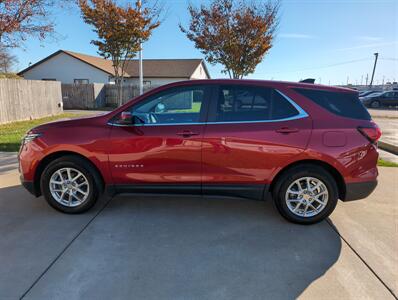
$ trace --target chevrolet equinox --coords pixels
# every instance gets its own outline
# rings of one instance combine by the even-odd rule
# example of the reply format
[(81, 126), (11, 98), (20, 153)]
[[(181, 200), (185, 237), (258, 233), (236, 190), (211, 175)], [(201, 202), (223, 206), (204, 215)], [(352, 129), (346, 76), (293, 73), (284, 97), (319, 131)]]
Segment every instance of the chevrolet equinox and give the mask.
[(244, 80), (197, 80), (169, 84), (152, 90), (132, 100), (113, 111), (104, 115), (49, 123), (34, 128), (25, 135), (19, 154), (19, 166), (22, 184), (35, 196), (43, 195), (52, 207), (65, 213), (80, 213), (92, 208), (101, 193), (146, 193), (219, 195), (262, 200), (271, 197), (283, 218), (296, 223), (311, 224), (324, 219), (332, 213), (339, 199), (349, 201), (367, 197), (377, 186), (377, 142), (382, 133), (359, 100), (357, 92), (347, 89), (303, 83)]

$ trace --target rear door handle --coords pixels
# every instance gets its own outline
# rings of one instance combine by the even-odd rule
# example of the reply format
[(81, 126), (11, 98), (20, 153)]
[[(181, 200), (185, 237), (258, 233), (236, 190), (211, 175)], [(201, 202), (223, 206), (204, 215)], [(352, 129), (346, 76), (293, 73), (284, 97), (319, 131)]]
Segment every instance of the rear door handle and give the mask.
[(284, 134), (294, 133), (299, 131), (299, 129), (297, 128), (284, 127), (277, 129), (276, 132)]
[(193, 136), (199, 135), (199, 133), (197, 133), (187, 130), (180, 132), (176, 133), (176, 134), (185, 138)]

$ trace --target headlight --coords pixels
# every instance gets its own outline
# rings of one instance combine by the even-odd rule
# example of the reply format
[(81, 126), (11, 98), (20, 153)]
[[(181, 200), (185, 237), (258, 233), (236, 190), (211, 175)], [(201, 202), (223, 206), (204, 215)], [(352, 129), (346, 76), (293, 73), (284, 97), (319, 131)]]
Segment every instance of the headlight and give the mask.
[(23, 139), (23, 145), (24, 145), (32, 141), (42, 135), (40, 134), (42, 133), (27, 133)]

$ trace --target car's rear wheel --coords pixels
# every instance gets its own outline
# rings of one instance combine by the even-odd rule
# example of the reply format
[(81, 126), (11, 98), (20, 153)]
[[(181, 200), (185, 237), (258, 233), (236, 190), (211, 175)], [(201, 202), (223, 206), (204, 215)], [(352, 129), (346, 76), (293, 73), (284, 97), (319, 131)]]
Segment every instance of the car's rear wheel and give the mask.
[(331, 174), (321, 167), (308, 165), (294, 167), (283, 174), (279, 179), (274, 190), (273, 196), (277, 208), (283, 217), (292, 222), (302, 224), (311, 224), (323, 220), (332, 213), (337, 203), (338, 197), (338, 191), (336, 183)]
[(49, 204), (56, 209), (65, 213), (81, 213), (86, 211), (92, 207), (96, 202), (99, 194), (99, 184), (98, 175), (95, 169), (88, 162), (81, 158), (76, 156), (65, 156), (52, 161), (44, 170), (41, 177), (41, 187), (43, 195)]
[(376, 100), (376, 101), (371, 102), (370, 106), (373, 108), (380, 108), (381, 106), (381, 105), (380, 101)]

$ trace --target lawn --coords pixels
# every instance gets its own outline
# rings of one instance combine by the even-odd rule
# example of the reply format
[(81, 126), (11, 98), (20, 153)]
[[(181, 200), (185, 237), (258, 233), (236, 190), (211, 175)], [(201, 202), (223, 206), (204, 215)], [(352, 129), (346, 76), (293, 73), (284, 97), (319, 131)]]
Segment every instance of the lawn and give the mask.
[(189, 109), (176, 109), (168, 110), (168, 112), (173, 113), (199, 113), (201, 108), (201, 102), (193, 102), (192, 105), (193, 106)]
[(26, 132), (32, 128), (41, 124), (61, 119), (70, 118), (82, 117), (82, 114), (64, 113), (59, 115), (32, 120), (26, 121), (13, 122), (8, 124), (0, 125), (0, 151), (13, 152), (18, 151), (20, 146), (22, 137), (24, 136)]
[(379, 159), (378, 162), (378, 166), (389, 167), (398, 167), (398, 163), (396, 163), (388, 161), (381, 159)]

